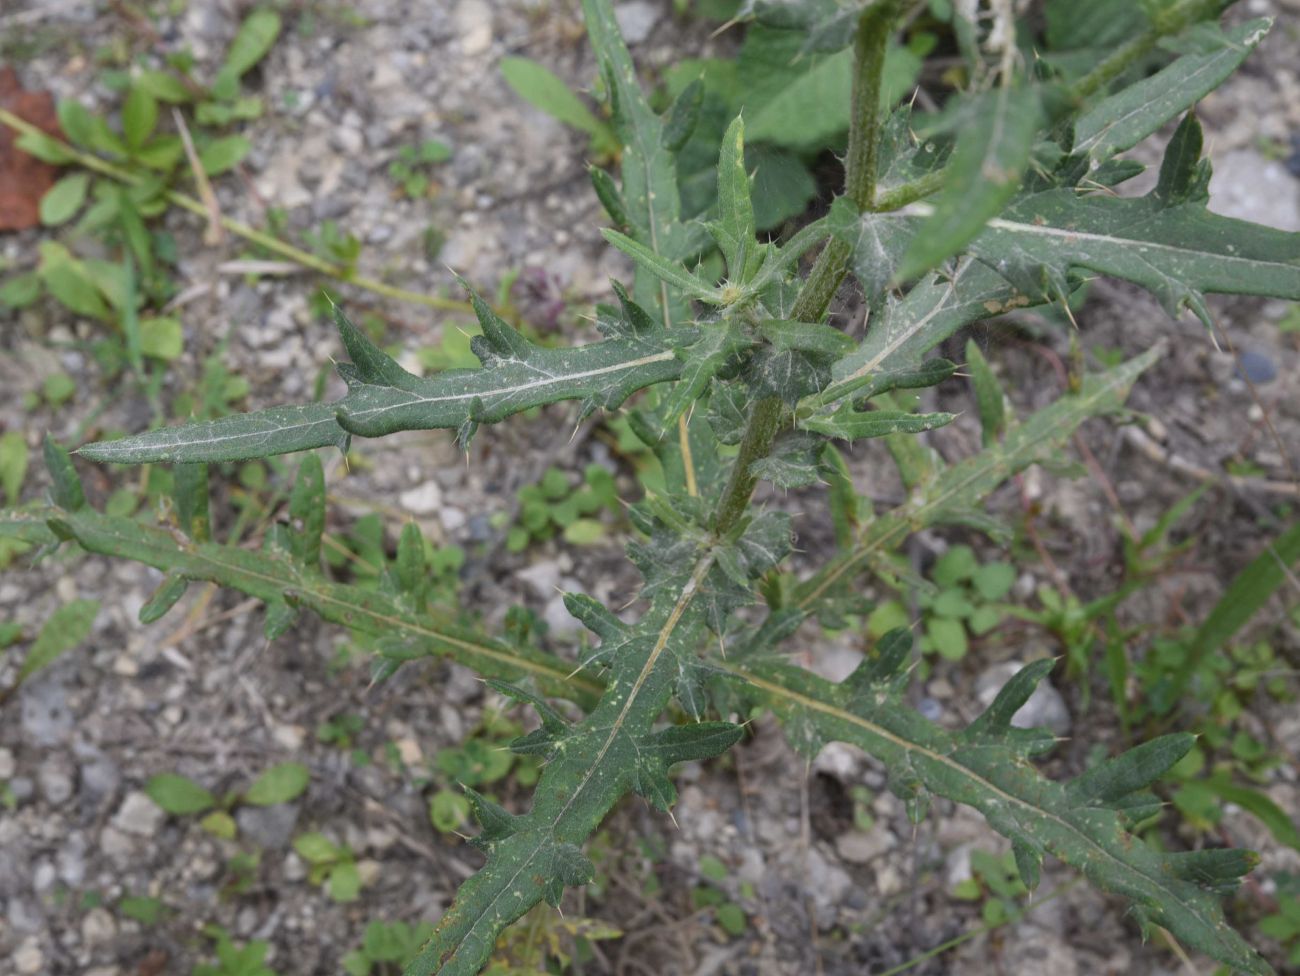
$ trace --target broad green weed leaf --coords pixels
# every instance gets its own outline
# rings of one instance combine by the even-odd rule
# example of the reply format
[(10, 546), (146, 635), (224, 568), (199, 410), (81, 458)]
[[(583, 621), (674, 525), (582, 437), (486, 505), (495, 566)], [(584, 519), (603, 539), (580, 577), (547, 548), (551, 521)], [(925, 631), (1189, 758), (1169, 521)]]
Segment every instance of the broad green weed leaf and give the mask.
[(244, 802), (258, 806), (271, 806), (289, 802), (295, 799), (305, 791), (310, 781), (310, 772), (305, 765), (295, 762), (287, 762), (271, 767), (258, 777), (244, 794)]
[(0, 486), (3, 490), (8, 506), (17, 506), (27, 470), (29, 454), (25, 439), (19, 431), (9, 431), (0, 436)]
[(54, 611), (42, 627), (18, 670), (17, 681), (20, 684), (36, 672), (50, 665), (61, 656), (81, 643), (88, 637), (99, 608), (99, 602), (94, 600), (77, 599), (63, 605)]
[(609, 124), (597, 118), (577, 96), (573, 94), (565, 83), (540, 63), (524, 57), (506, 57), (500, 61), (501, 74), (513, 90), (523, 99), (561, 122), (587, 134), (592, 140), (595, 151), (599, 154), (609, 153), (617, 149), (618, 143)]
[(266, 8), (259, 8), (248, 15), (242, 23), (227, 53), (225, 62), (214, 85), (214, 89), (219, 89), (222, 97), (233, 98), (238, 80), (268, 54), (280, 33), (282, 22), (279, 14)]
[(158, 118), (158, 106), (155, 97), (143, 87), (135, 86), (130, 91), (122, 106), (121, 114), (123, 133), (128, 148), (134, 153), (140, 149), (154, 132)]
[(179, 320), (169, 317), (150, 317), (141, 319), (139, 323), (139, 346), (141, 354), (170, 363), (183, 353), (183, 330)]
[(216, 803), (216, 798), (210, 791), (186, 777), (176, 774), (166, 773), (156, 775), (150, 778), (145, 787), (145, 793), (162, 809), (168, 813), (179, 815), (189, 815), (203, 812), (212, 808)]
[(63, 177), (42, 196), (39, 207), (41, 222), (47, 227), (60, 225), (71, 219), (82, 207), (86, 199), (91, 176), (83, 171)]
[(198, 154), (201, 165), (208, 176), (217, 176), (232, 169), (247, 156), (252, 147), (248, 139), (242, 136), (229, 136), (209, 142)]

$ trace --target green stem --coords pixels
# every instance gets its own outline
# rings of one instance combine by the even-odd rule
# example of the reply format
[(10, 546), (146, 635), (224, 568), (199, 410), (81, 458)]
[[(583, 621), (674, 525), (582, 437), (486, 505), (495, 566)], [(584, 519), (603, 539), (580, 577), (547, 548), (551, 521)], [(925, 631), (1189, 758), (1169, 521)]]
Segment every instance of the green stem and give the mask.
[(1216, 15), (1223, 5), (1217, 0), (1185, 0), (1155, 15), (1149, 29), (1123, 45), (1070, 87), (1070, 93), (1074, 101), (1083, 101), (1107, 85), (1154, 48), (1162, 37), (1179, 33), (1196, 22)]
[(782, 426), (784, 411), (782, 401), (777, 397), (768, 397), (759, 401), (754, 407), (740, 445), (739, 453), (733, 465), (729, 482), (716, 509), (713, 524), (714, 534), (720, 538), (725, 537), (746, 513), (757, 478), (750, 470), (753, 463), (769, 455), (776, 436)]
[[(855, 38), (852, 107), (846, 167), (845, 194), (859, 212), (874, 209), (877, 178), (883, 70), (888, 41), (897, 10), (897, 0), (888, 0), (870, 7), (860, 18)], [(797, 321), (818, 322), (823, 318), (848, 270), (851, 247), (834, 238), (825, 245), (801, 291), (790, 316)]]
[[(887, 0), (868, 9), (859, 20), (854, 49), (853, 109), (846, 162), (846, 194), (859, 211), (870, 209), (874, 201), (877, 178), (883, 74), (887, 45), (897, 10), (897, 0)], [(757, 478), (749, 470), (754, 462), (768, 455), (787, 414), (779, 397), (767, 397), (756, 404), (748, 422), (728, 484), (715, 511), (712, 530), (721, 538), (734, 528), (746, 512)], [(823, 318), (848, 269), (850, 246), (834, 239), (824, 247), (792, 310), (791, 317), (797, 321), (818, 322)]]
[[(470, 303), (395, 287), (376, 279), (358, 275), (347, 269), (294, 246), (240, 221), (219, 214), (218, 222), (225, 230), (296, 264), (343, 282), (385, 297), (442, 310), (473, 312)], [(48, 141), (79, 166), (128, 185), (140, 185), (142, 177), (90, 153), (86, 153), (48, 134), (6, 110), (0, 108), (0, 122), (22, 134)], [(212, 216), (200, 200), (169, 188), (161, 194), (169, 203), (205, 218)]]

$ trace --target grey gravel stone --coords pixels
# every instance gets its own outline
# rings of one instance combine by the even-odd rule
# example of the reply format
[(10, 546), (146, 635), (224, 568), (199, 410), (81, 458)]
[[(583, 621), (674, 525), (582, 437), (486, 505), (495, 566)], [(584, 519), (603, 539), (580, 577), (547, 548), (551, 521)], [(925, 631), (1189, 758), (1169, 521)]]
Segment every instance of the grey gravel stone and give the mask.
[(38, 784), (43, 798), (52, 806), (61, 806), (71, 798), (75, 790), (74, 778), (70, 773), (61, 763), (53, 762), (46, 762), (37, 773)]
[(22, 685), (20, 710), (22, 731), (28, 742), (42, 746), (52, 746), (60, 744), (67, 738), (73, 727), (73, 716), (68, 706), (66, 686), (61, 682), (46, 675), (37, 675), (33, 682)]
[(630, 0), (615, 7), (615, 18), (628, 45), (636, 45), (646, 41), (661, 17), (662, 5), (644, 0)]
[(241, 807), (236, 813), (236, 820), (241, 836), (263, 848), (270, 849), (281, 849), (289, 843), (298, 819), (299, 809), (298, 804), (292, 803), (265, 807)]

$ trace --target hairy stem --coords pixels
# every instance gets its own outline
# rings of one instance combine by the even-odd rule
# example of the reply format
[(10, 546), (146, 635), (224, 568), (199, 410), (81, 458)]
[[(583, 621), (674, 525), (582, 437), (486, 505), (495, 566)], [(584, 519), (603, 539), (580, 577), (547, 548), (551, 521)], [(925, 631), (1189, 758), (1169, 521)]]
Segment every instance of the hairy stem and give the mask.
[(751, 471), (752, 464), (768, 455), (777, 434), (781, 428), (784, 411), (782, 401), (777, 397), (768, 397), (759, 401), (754, 407), (742, 439), (739, 453), (732, 468), (729, 482), (715, 510), (713, 529), (716, 536), (725, 537), (746, 513), (757, 478)]
[[(846, 167), (845, 194), (860, 212), (873, 208), (877, 180), (882, 78), (887, 45), (897, 8), (895, 0), (871, 6), (860, 18), (854, 45), (854, 70), (851, 117)], [(791, 315), (796, 321), (817, 322), (823, 318), (847, 272), (851, 247), (836, 238), (825, 245), (800, 293)]]
[[(296, 247), (250, 225), (223, 215), (219, 218), (220, 225), (231, 233), (303, 267), (381, 296), (443, 310), (473, 312), (470, 303), (400, 288), (369, 277), (357, 275), (348, 269)], [(77, 165), (128, 185), (140, 185), (141, 177), (93, 154), (84, 152), (34, 126), (5, 109), (0, 108), (0, 122), (20, 133), (49, 141)], [(208, 208), (199, 200), (169, 188), (161, 194), (170, 204), (180, 207), (206, 219), (210, 216)]]
[(1196, 22), (1216, 15), (1223, 5), (1219, 0), (1185, 0), (1155, 15), (1148, 30), (1127, 42), (1070, 87), (1070, 94), (1075, 101), (1082, 101), (1103, 88), (1153, 49), (1162, 37), (1179, 33)]

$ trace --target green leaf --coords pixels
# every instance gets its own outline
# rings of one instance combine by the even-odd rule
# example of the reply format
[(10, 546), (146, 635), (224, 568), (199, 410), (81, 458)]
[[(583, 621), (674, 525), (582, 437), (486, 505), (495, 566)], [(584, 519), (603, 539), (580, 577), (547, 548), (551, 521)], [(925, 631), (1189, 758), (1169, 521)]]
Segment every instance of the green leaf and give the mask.
[(1006, 400), (1000, 384), (975, 340), (969, 339), (966, 346), (966, 356), (972, 379), (981, 426), (983, 443), (987, 446), (996, 442), (1002, 434), (1006, 425)]
[(894, 274), (896, 280), (910, 280), (962, 250), (983, 228), (986, 222), (1001, 211), (1017, 190), (1028, 162), (1041, 117), (1037, 92), (1031, 87), (1003, 85), (979, 97), (963, 121), (945, 176), (945, 188), (934, 205), (934, 212), (916, 231)]
[(139, 73), (134, 80), (135, 88), (146, 92), (158, 100), (172, 104), (184, 104), (194, 97), (184, 83), (176, 76), (165, 71), (153, 70), (146, 70)]
[(259, 8), (251, 13), (243, 22), (227, 53), (225, 62), (218, 76), (217, 85), (233, 83), (265, 57), (274, 44), (281, 30), (281, 19), (279, 14), (266, 8)]
[(26, 273), (9, 277), (0, 287), (0, 307), (13, 308), (24, 308), (34, 303), (41, 293), (41, 277), (35, 273)]
[[(289, 509), (291, 522), (290, 529), (291, 550), (296, 560), (310, 571), (318, 570), (321, 563), (321, 544), (326, 518), (326, 498), (323, 468), (318, 455), (310, 454), (301, 463), (290, 496)], [(423, 569), (423, 540), (416, 526), (411, 525), (419, 547), (419, 561)], [(403, 539), (407, 535), (404, 528)]]
[(160, 808), (169, 813), (177, 815), (187, 815), (203, 812), (213, 807), (216, 802), (214, 795), (208, 790), (186, 777), (176, 774), (167, 773), (152, 776), (145, 786), (145, 792)]
[(51, 664), (61, 656), (84, 641), (89, 634), (99, 608), (99, 601), (78, 598), (57, 608), (45, 622), (19, 668), (16, 682), (20, 684), (33, 674)]
[(751, 198), (749, 174), (745, 165), (744, 118), (738, 115), (731, 123), (723, 137), (718, 168), (718, 203), (719, 219), (710, 225), (710, 230), (726, 261), (731, 281), (738, 283), (748, 280), (749, 265), (757, 250), (755, 219)]
[(1177, 702), (1209, 655), (1226, 647), (1232, 638), (1291, 576), (1292, 568), (1300, 559), (1300, 521), (1275, 540), (1265, 545), (1262, 552), (1235, 577), (1195, 634), (1184, 658), (1173, 678), (1173, 688), (1167, 698), (1172, 702)]
[(356, 901), (359, 897), (362, 884), (360, 874), (356, 865), (353, 861), (348, 860), (335, 865), (329, 872), (326, 888), (327, 893), (332, 900), (339, 903), (347, 903)]
[(666, 260), (650, 248), (616, 230), (605, 228), (601, 233), (607, 241), (634, 259), (640, 269), (647, 271), (686, 295), (713, 305), (725, 304), (721, 291), (676, 262)]
[(252, 147), (251, 141), (242, 136), (234, 135), (213, 140), (201, 149), (198, 154), (200, 163), (208, 176), (217, 176), (232, 169), (247, 156)]
[[(798, 32), (776, 31), (761, 27), (750, 29), (738, 61), (743, 103), (747, 124), (749, 140), (802, 149), (827, 145), (848, 129), (852, 80), (852, 51), (845, 50), (831, 55), (802, 53), (802, 38)], [(891, 48), (887, 55), (882, 84), (882, 104), (892, 104), (910, 88), (920, 66), (919, 58), (905, 49)]]
[(847, 402), (831, 412), (814, 415), (799, 421), (799, 427), (830, 437), (852, 441), (863, 438), (883, 437), (893, 434), (914, 434), (944, 426), (952, 421), (956, 415), (945, 413), (917, 414), (894, 410), (869, 410), (857, 411)]
[(28, 465), (28, 450), (24, 436), (19, 431), (9, 431), (0, 436), (0, 487), (3, 491), (8, 504), (12, 506), (17, 506)]
[(310, 772), (305, 765), (295, 762), (287, 762), (273, 766), (256, 779), (244, 795), (244, 802), (258, 806), (270, 806), (289, 802), (295, 799), (305, 791), (310, 781)]
[(962, 519), (972, 506), (1011, 474), (1043, 458), (1052, 456), (1086, 418), (1119, 409), (1134, 380), (1164, 354), (1164, 346), (1158, 346), (1108, 372), (1086, 377), (1079, 393), (1061, 398), (1010, 429), (1000, 444), (927, 477), (927, 484), (903, 510), (880, 515), (865, 528), (850, 550), (833, 558), (825, 568), (796, 589), (796, 605), (810, 609), (828, 592), (851, 579), (853, 572), (922, 527)]
[(1124, 813), (1105, 799), (1160, 772), (1187, 737), (1161, 741), (1136, 760), (1117, 759), (1107, 763), (1110, 773), (1081, 788), (1046, 780), (1029, 758), (1054, 745), (1051, 735), (1008, 727), (1006, 723), (1052, 663), (1048, 661), (1021, 671), (980, 719), (963, 732), (952, 733), (925, 720), (904, 704), (902, 684), (865, 694), (851, 681), (837, 686), (800, 668), (777, 662), (740, 668), (728, 662), (725, 667), (743, 678), (753, 704), (766, 703), (780, 715), (789, 730), (807, 729), (807, 735), (852, 743), (886, 763), (892, 789), (908, 803), (910, 812), (920, 817), (930, 792), (974, 807), (1017, 848), (1016, 866), (1032, 881), (1043, 853), (1050, 853), (1083, 872), (1097, 887), (1126, 895), (1148, 920), (1168, 929), (1182, 943), (1246, 973), (1268, 974), (1268, 965), (1227, 925), (1215, 894), (1253, 861), (1248, 852), (1196, 859), (1157, 851), (1126, 831)]
[(51, 296), (75, 313), (93, 318), (108, 319), (109, 311), (97, 283), (84, 263), (74, 258), (68, 250), (56, 241), (41, 241), (39, 246), (41, 261), (38, 272)]
[(162, 618), (179, 600), (188, 589), (188, 580), (179, 576), (167, 576), (138, 612), (138, 618), (142, 624), (151, 624)]
[(170, 317), (151, 317), (141, 319), (139, 323), (139, 341), (141, 354), (169, 363), (178, 358), (183, 350), (183, 333), (180, 321)]
[(512, 89), (523, 99), (563, 123), (586, 133), (592, 140), (597, 152), (606, 153), (616, 149), (618, 144), (610, 126), (595, 116), (580, 99), (571, 92), (566, 84), (540, 63), (524, 57), (504, 57), (500, 63), (500, 72)]
[(341, 853), (341, 849), (322, 834), (313, 832), (300, 835), (294, 839), (292, 845), (296, 853), (311, 865), (327, 864), (338, 859)]
[(580, 399), (582, 416), (600, 408), (614, 409), (639, 388), (678, 377), (681, 368), (672, 344), (696, 339), (695, 331), (667, 336), (617, 287), (622, 308), (602, 308), (598, 324), (609, 339), (577, 348), (546, 348), (531, 343), (501, 320), (476, 294), (471, 296), (485, 334), (473, 338), (472, 345), (483, 364), (483, 368), (448, 370), (427, 379), (413, 376), (375, 347), (338, 310), (336, 317), (342, 338), (354, 361), (338, 366), (350, 389), (337, 403), (277, 408), (150, 432), (118, 441), (89, 444), (80, 451), (92, 460), (122, 463), (165, 461), (210, 462), (241, 460), (334, 445), (344, 449), (350, 432), (369, 437), (406, 429), (451, 428), (465, 445), (479, 423), (492, 423), (523, 410), (563, 399)]
[(1233, 73), (1267, 34), (1272, 22), (1267, 17), (1242, 23), (1219, 35), (1215, 49), (1184, 55), (1167, 67), (1103, 100), (1079, 117), (1075, 125), (1074, 151), (1087, 154), (1096, 162), (1105, 161), (1155, 133), (1166, 123), (1191, 107)]
[(57, 226), (70, 220), (83, 207), (89, 187), (90, 173), (78, 172), (64, 177), (57, 182), (42, 196), (39, 206), (41, 222), (46, 226)]
[(333, 404), (276, 407), (253, 413), (227, 416), (217, 420), (162, 429), (114, 441), (95, 442), (79, 449), (78, 453), (94, 461), (127, 464), (158, 462), (216, 462), (237, 461), (330, 446), (346, 449), (348, 437), (335, 418), (337, 407)]
[(1173, 316), (1187, 306), (1208, 323), (1211, 317), (1201, 295), (1206, 292), (1263, 295), (1300, 300), (1300, 236), (1214, 215), (1197, 203), (1158, 209), (1158, 200), (1078, 195), (1072, 188), (1032, 195), (995, 220), (973, 244), (971, 251), (1000, 270), (1016, 287), (1041, 300), (1060, 300), (1072, 290), (1067, 278), (1071, 269), (1084, 269), (1129, 280), (1151, 290)]
[(132, 88), (123, 104), (121, 117), (124, 137), (128, 148), (134, 153), (144, 145), (156, 128), (158, 116), (158, 106), (154, 95), (144, 88), (138, 85)]
[(85, 499), (83, 487), (67, 452), (47, 434), (43, 442), (43, 458), (52, 481), (51, 499), (55, 505), (70, 512), (74, 512), (84, 507)]

